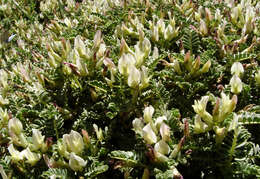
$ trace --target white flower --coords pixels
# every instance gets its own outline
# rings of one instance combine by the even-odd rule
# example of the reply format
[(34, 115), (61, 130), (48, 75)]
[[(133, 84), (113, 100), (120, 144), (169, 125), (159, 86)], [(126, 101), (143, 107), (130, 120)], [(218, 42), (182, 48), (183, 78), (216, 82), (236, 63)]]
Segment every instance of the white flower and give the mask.
[(44, 143), (44, 140), (45, 136), (42, 136), (41, 132), (37, 129), (32, 129), (33, 135), (32, 134), (32, 139), (33, 145), (35, 150), (37, 150), (43, 147)]
[(238, 94), (242, 91), (243, 87), (242, 81), (241, 80), (237, 75), (233, 75), (233, 76), (230, 81), (231, 88), (231, 92), (237, 94)]
[(0, 72), (0, 79), (1, 87), (2, 85), (3, 89), (7, 89), (8, 87), (8, 80), (7, 82), (8, 78), (8, 74), (5, 70), (1, 69)]
[(142, 66), (141, 69), (142, 69), (141, 74), (141, 84), (140, 88), (142, 89), (147, 87), (148, 85), (149, 87), (149, 81), (150, 77), (148, 77), (148, 71), (147, 73), (148, 69), (144, 66)]
[(235, 94), (232, 98), (233, 99), (229, 99), (229, 95), (228, 97), (225, 93), (221, 93), (221, 106), (220, 113), (224, 115), (232, 112), (234, 109), (237, 102), (237, 98)]
[(172, 35), (174, 32), (174, 30), (172, 26), (170, 25), (168, 25), (164, 33), (164, 36), (165, 40), (171, 40), (172, 39)]
[(150, 41), (146, 38), (144, 38), (144, 39), (140, 45), (142, 46), (142, 49), (145, 54), (145, 57), (148, 57), (150, 53), (151, 49), (151, 45)]
[(155, 144), (154, 148), (156, 152), (159, 152), (164, 155), (168, 155), (170, 152), (170, 148), (167, 143), (163, 140), (161, 140)]
[(138, 86), (141, 80), (141, 74), (139, 70), (134, 66), (131, 66), (129, 71), (128, 81), (128, 85), (133, 88), (139, 87)]
[(239, 78), (240, 75), (244, 73), (244, 69), (242, 64), (240, 62), (237, 62), (233, 63), (233, 64), (231, 68), (231, 74), (233, 75), (237, 75)]
[(41, 158), (41, 154), (39, 154), (31, 152), (29, 148), (27, 148), (21, 152), (22, 154), (27, 160), (26, 162), (31, 164), (32, 166), (36, 164)]
[(158, 130), (160, 129), (161, 125), (164, 120), (167, 121), (167, 120), (166, 116), (161, 116), (157, 118), (155, 122), (155, 125)]
[(145, 141), (149, 144), (152, 144), (157, 142), (157, 137), (151, 126), (150, 122), (149, 124), (146, 125), (143, 129), (143, 137)]
[(135, 65), (136, 61), (134, 56), (132, 54), (128, 53), (127, 54), (123, 54), (119, 60), (118, 65), (119, 71), (122, 75), (127, 76), (129, 75), (130, 71), (130, 67)]
[(76, 154), (80, 154), (83, 150), (84, 148), (84, 144), (82, 136), (77, 132), (72, 130), (71, 130), (70, 134), (64, 134), (63, 137), (63, 144), (69, 152), (74, 152)]
[(208, 125), (205, 123), (201, 121), (201, 117), (198, 115), (195, 116), (194, 127), (194, 132), (197, 134), (206, 132), (208, 129)]
[(159, 42), (159, 34), (158, 27), (157, 26), (153, 26), (152, 31), (152, 40), (157, 42), (158, 40)]
[(139, 118), (135, 118), (132, 122), (133, 127), (135, 132), (141, 135), (142, 135), (142, 130), (144, 126), (144, 125), (143, 121)]
[(93, 40), (94, 44), (93, 48), (95, 49), (100, 46), (100, 45), (102, 41), (101, 35), (102, 35), (100, 30), (98, 30), (95, 35)]
[(195, 104), (193, 105), (192, 106), (195, 112), (201, 116), (203, 116), (203, 114), (206, 110), (207, 103), (209, 98), (209, 96), (203, 96), (200, 101), (196, 100), (195, 99)]
[(157, 160), (157, 161), (162, 162), (166, 162), (168, 159), (168, 157), (164, 155), (159, 152), (156, 152), (155, 150), (155, 156)]
[(19, 135), (20, 135), (23, 129), (23, 128), (22, 124), (20, 120), (16, 118), (11, 118), (13, 119), (10, 119), (8, 123), (8, 127), (9, 133), (12, 133), (18, 136)]
[(160, 132), (162, 139), (162, 140), (167, 141), (171, 140), (170, 139), (170, 128), (167, 124), (166, 125), (163, 121), (160, 127)]
[(84, 168), (82, 167), (85, 167), (87, 163), (87, 161), (86, 161), (80, 157), (73, 153), (71, 153), (70, 156), (69, 161), (69, 165), (72, 170), (76, 171), (80, 171)]
[(77, 36), (76, 37), (74, 41), (74, 46), (75, 48), (81, 56), (86, 56), (87, 54), (84, 42), (82, 41), (80, 36), (79, 35)]
[(14, 148), (13, 144), (11, 144), (8, 146), (8, 150), (11, 155), (12, 159), (12, 160), (17, 161), (23, 160), (24, 156), (20, 153), (22, 152), (20, 152)]
[(153, 106), (149, 105), (151, 106), (146, 107), (143, 112), (144, 112), (144, 120), (147, 124), (148, 123), (152, 121), (152, 117), (154, 112), (154, 110)]
[(134, 46), (135, 50), (135, 54), (136, 64), (134, 64), (138, 67), (140, 67), (143, 63), (145, 56), (145, 51), (144, 53), (140, 47), (140, 42), (137, 42), (139, 43)]
[(213, 117), (206, 111), (207, 101), (208, 103), (209, 96), (203, 96), (201, 100), (200, 101), (196, 100), (195, 99), (195, 104), (193, 105), (192, 106), (195, 112), (200, 115), (203, 119), (208, 125), (212, 125), (213, 121)]
[(81, 76), (86, 76), (88, 74), (88, 70), (85, 63), (83, 61), (80, 57), (78, 51), (74, 49), (71, 54), (73, 57), (74, 63), (76, 63), (76, 66), (78, 70), (79, 71)]

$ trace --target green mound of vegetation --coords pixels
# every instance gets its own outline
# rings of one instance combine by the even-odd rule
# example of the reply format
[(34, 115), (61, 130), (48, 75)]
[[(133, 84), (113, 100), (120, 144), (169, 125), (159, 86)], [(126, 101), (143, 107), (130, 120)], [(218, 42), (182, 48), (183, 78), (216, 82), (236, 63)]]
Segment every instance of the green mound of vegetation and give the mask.
[(0, 173), (3, 179), (34, 178), (68, 179), (75, 178), (137, 178), (148, 179), (214, 178), (219, 179), (228, 178), (260, 178), (260, 138), (259, 134), (260, 118), (260, 2), (256, 0), (196, 0), (63, 0), (0, 0), (0, 158)]

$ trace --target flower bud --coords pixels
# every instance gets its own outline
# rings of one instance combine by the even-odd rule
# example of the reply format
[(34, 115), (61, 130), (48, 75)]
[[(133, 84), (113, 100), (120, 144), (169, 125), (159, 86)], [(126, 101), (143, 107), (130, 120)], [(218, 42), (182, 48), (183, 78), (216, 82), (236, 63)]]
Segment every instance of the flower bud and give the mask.
[(205, 8), (205, 12), (206, 20), (208, 23), (213, 20), (213, 17), (210, 10), (211, 9)]
[(90, 146), (91, 142), (90, 137), (87, 131), (83, 129), (82, 130), (81, 132), (83, 136), (83, 140), (87, 148)]
[(6, 123), (7, 125), (9, 118), (9, 116), (6, 108), (4, 111), (1, 107), (0, 109), (0, 117), (5, 125)]
[(58, 67), (58, 62), (56, 62), (55, 58), (51, 55), (52, 54), (48, 52), (49, 58), (48, 57), (48, 62), (51, 67), (56, 68)]
[(85, 167), (87, 163), (87, 161), (86, 161), (80, 157), (73, 153), (71, 153), (70, 156), (69, 160), (69, 164), (70, 168), (74, 171), (82, 171), (83, 167)]
[(208, 72), (211, 65), (211, 61), (209, 59), (203, 66), (201, 69), (202, 74), (203, 73), (207, 73)]
[(152, 144), (157, 142), (157, 137), (151, 126), (151, 123), (147, 124), (143, 129), (143, 137), (145, 141), (149, 144)]
[(255, 77), (256, 83), (259, 87), (260, 85), (260, 70), (259, 70), (255, 73)]
[(142, 179), (149, 179), (150, 178), (149, 169), (147, 168), (145, 168), (142, 176)]
[(126, 53), (126, 54), (129, 53), (132, 55), (134, 55), (133, 51), (131, 50), (124, 39), (122, 37), (120, 47), (120, 51), (119, 55), (121, 58), (123, 54)]
[(67, 147), (65, 148), (70, 152), (74, 152), (75, 154), (79, 154), (83, 151), (84, 147), (84, 144), (82, 136), (77, 132), (72, 130), (71, 130), (70, 134), (64, 134), (63, 137), (63, 145)]
[(151, 51), (151, 44), (149, 40), (150, 39), (145, 38), (144, 39), (141, 44), (142, 46), (142, 50), (144, 51), (145, 55), (145, 57), (148, 57)]
[(231, 9), (231, 21), (233, 24), (237, 24), (237, 22), (239, 15), (239, 7), (238, 6)]
[(194, 16), (196, 21), (200, 22), (201, 18), (201, 17), (200, 13), (197, 12), (196, 11)]
[(41, 154), (39, 154), (31, 152), (29, 148), (27, 148), (21, 152), (27, 160), (26, 162), (30, 164), (32, 165), (30, 166), (34, 166), (41, 158)]
[(101, 36), (101, 32), (102, 31), (98, 30), (95, 35), (93, 40), (94, 44), (93, 48), (96, 49), (100, 46), (102, 40)]
[(202, 35), (205, 36), (208, 34), (208, 29), (206, 24), (204, 20), (201, 19), (200, 21), (200, 25), (199, 30)]
[(0, 97), (0, 106), (3, 106), (9, 104), (9, 100), (8, 99), (4, 99), (1, 94)]
[(144, 121), (147, 123), (152, 122), (152, 118), (154, 111), (154, 110), (153, 106), (149, 105), (151, 106), (145, 108), (143, 112), (144, 114)]
[(216, 134), (216, 142), (217, 144), (221, 143), (225, 136), (226, 127), (225, 129), (225, 127), (221, 128), (217, 126), (213, 128), (215, 129), (214, 130)]
[(1, 86), (2, 86), (4, 90), (8, 89), (9, 85), (8, 84), (8, 74), (5, 70), (1, 69), (0, 72), (0, 80)]
[(105, 55), (106, 49), (106, 45), (103, 43), (101, 43), (97, 52), (96, 55), (97, 58), (100, 59)]
[(23, 128), (22, 124), (20, 120), (16, 118), (11, 118), (13, 119), (10, 119), (8, 123), (8, 127), (9, 133), (13, 133), (18, 136), (22, 133)]
[(244, 73), (244, 69), (242, 64), (240, 62), (237, 62), (233, 63), (233, 64), (231, 68), (231, 74), (234, 75), (238, 75), (236, 76), (240, 77), (240, 75)]
[(154, 47), (152, 57), (153, 60), (157, 59), (158, 57), (159, 59), (159, 52), (157, 47), (155, 45)]
[(192, 70), (192, 63), (190, 51), (189, 51), (185, 54), (184, 61), (184, 65), (187, 70), (190, 71)]
[(72, 71), (71, 67), (67, 66), (69, 65), (64, 65), (63, 67), (62, 65), (62, 70), (65, 75), (71, 75)]
[(200, 56), (198, 56), (194, 62), (192, 67), (192, 71), (190, 72), (195, 72), (199, 70), (201, 61), (200, 60)]
[(137, 88), (141, 80), (141, 74), (139, 70), (134, 66), (131, 66), (129, 71), (128, 82), (129, 87), (133, 88)]
[(96, 133), (98, 140), (102, 141), (104, 137), (103, 138), (103, 133), (101, 128), (97, 128), (99, 127), (95, 124), (93, 124), (93, 127)]
[(152, 40), (156, 42), (159, 41), (159, 33), (157, 25), (156, 27), (155, 25), (152, 29)]
[(233, 76), (230, 81), (231, 88), (231, 92), (237, 94), (238, 94), (242, 91), (243, 87), (242, 81), (241, 80), (237, 75), (233, 75)]
[(137, 68), (138, 66), (138, 68), (143, 64), (145, 56), (145, 54), (141, 49), (139, 43), (138, 44), (134, 46), (135, 50), (135, 55), (136, 63), (135, 64)]
[(164, 38), (165, 40), (169, 40), (169, 41), (173, 38), (175, 38), (173, 36), (174, 30), (172, 26), (170, 25), (169, 24), (164, 32)]
[(164, 19), (159, 19), (159, 21), (157, 21), (158, 32), (163, 35), (165, 31), (165, 24), (163, 20)]
[(169, 64), (173, 67), (175, 72), (179, 75), (183, 74), (182, 73), (182, 71), (180, 67), (179, 61), (176, 59), (174, 59), (172, 63)]
[(215, 12), (215, 19), (219, 22), (221, 22), (222, 17), (221, 13), (219, 9), (218, 8)]

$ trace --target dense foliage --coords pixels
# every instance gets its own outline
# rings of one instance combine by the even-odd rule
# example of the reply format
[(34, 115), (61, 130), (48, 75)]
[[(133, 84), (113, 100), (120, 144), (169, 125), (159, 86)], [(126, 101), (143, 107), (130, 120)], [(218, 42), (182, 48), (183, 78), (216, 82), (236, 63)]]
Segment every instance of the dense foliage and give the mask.
[(0, 172), (3, 179), (13, 178), (140, 178), (144, 179), (153, 178), (163, 179), (170, 178), (260, 178), (260, 138), (259, 134), (260, 116), (260, 2), (256, 0), (193, 0), (76, 0), (0, 0), (0, 52)]

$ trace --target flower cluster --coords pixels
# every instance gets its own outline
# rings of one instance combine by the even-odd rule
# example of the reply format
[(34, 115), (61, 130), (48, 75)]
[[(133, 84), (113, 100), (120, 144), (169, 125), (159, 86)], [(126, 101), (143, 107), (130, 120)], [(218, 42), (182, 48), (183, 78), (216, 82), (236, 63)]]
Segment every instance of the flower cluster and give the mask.
[(180, 145), (177, 145), (172, 148), (168, 145), (171, 140), (171, 132), (170, 128), (167, 124), (167, 120), (166, 116), (161, 116), (156, 118), (156, 120), (153, 119), (154, 109), (152, 106), (149, 106), (144, 109), (143, 114), (144, 112), (143, 118), (138, 118), (134, 119), (132, 123), (133, 125), (133, 130), (134, 130), (136, 134), (141, 136), (145, 142), (147, 144), (151, 145), (154, 149), (155, 154), (155, 158), (157, 162), (164, 162), (166, 161), (170, 158), (175, 158), (180, 150)]
[(237, 96), (235, 95), (230, 99), (225, 93), (221, 93), (221, 98), (215, 98), (215, 105), (211, 115), (207, 110), (206, 111), (208, 101), (210, 97), (208, 96), (204, 96), (199, 100), (195, 100), (195, 102), (193, 106), (192, 106), (196, 114), (194, 121), (194, 132), (197, 133), (203, 133), (207, 132), (211, 130), (214, 130), (216, 134), (216, 142), (219, 143), (223, 140), (227, 131), (227, 127), (223, 125), (223, 124), (225, 120), (234, 110), (236, 106), (237, 102)]

